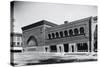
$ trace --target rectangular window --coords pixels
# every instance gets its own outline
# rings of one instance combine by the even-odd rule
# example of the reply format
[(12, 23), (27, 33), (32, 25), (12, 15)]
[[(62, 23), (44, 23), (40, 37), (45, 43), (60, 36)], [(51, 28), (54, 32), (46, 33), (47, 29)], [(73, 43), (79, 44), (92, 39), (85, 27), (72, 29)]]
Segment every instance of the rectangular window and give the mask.
[(17, 46), (20, 46), (20, 42), (17, 42)]
[(86, 52), (88, 52), (88, 44), (87, 43), (83, 43), (83, 50)]
[(77, 43), (77, 51), (80, 52), (88, 52), (88, 44), (86, 43)]
[(15, 35), (13, 38), (14, 43), (15, 42), (17, 41), (17, 37)]
[(13, 41), (11, 45), (12, 47), (16, 46), (16, 43), (14, 42)]
[(69, 44), (63, 44), (64, 46), (64, 52), (68, 52), (69, 50)]
[(17, 41), (20, 41), (20, 37), (17, 37)]
[(50, 45), (51, 52), (57, 52), (57, 48), (56, 45), (52, 45), (51, 47)]
[(48, 38), (51, 39), (51, 34), (48, 34)]

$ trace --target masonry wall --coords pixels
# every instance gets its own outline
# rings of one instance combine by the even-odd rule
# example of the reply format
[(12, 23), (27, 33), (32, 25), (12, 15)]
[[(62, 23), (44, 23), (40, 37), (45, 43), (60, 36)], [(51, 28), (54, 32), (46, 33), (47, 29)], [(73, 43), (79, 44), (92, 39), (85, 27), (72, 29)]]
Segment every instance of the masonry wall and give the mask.
[[(44, 35), (43, 29), (45, 28), (42, 25), (34, 28), (33, 28), (23, 31), (23, 43), (24, 43), (23, 47), (31, 47), (29, 45), (27, 45), (27, 41), (31, 36), (34, 36), (36, 39), (37, 40), (37, 44), (39, 46), (44, 44), (44, 36), (43, 35)], [(34, 46), (34, 45), (33, 45)], [(32, 46), (31, 46), (32, 47)]]
[[(45, 36), (46, 40), (45, 44), (49, 45), (53, 45), (65, 43), (73, 43), (84, 42), (88, 42), (89, 40), (89, 20), (90, 18), (91, 17), (87, 18), (73, 22), (68, 23), (61, 25), (60, 26), (49, 29), (46, 30), (46, 35)], [(69, 37), (65, 37), (65, 34), (64, 37), (55, 38), (49, 39), (48, 34), (50, 34), (58, 32), (59, 33), (60, 31), (64, 31), (67, 30), (72, 29), (72, 30), (76, 28), (79, 29), (80, 27), (84, 27), (85, 34), (84, 35), (80, 35)], [(79, 31), (79, 33), (80, 33), (80, 32)]]

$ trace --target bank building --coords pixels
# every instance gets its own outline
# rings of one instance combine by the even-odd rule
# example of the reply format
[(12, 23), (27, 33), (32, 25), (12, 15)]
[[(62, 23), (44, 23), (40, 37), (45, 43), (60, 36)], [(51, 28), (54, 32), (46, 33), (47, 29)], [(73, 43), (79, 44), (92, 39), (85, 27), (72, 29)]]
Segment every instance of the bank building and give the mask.
[(46, 20), (42, 20), (37, 22), (33, 24), (32, 24), (22, 27), (23, 34), (22, 37), (23, 43), (23, 47), (24, 51), (29, 52), (35, 52), (33, 51), (42, 52), (50, 52), (67, 53), (86, 53), (97, 52), (97, 16), (95, 17), (89, 17), (85, 18), (70, 22), (66, 21), (65, 20), (64, 24), (58, 25), (53, 23)]

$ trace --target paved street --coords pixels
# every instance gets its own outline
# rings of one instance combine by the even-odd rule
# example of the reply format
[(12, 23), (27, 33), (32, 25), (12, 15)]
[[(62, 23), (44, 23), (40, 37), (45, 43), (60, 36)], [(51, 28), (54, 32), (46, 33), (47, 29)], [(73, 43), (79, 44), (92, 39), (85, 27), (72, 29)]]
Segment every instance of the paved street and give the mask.
[(97, 55), (95, 54), (82, 54), (84, 53), (80, 54), (74, 53), (76, 54), (72, 53), (61, 53), (63, 54), (59, 53), (50, 53), (36, 52), (25, 52), (23, 53), (15, 53), (14, 56), (14, 63), (18, 64), (19, 65), (23, 65), (27, 64), (27, 65), (42, 64), (46, 64), (50, 63), (48, 64), (55, 63), (59, 63), (70, 62), (74, 62), (89, 61), (96, 61), (97, 59)]

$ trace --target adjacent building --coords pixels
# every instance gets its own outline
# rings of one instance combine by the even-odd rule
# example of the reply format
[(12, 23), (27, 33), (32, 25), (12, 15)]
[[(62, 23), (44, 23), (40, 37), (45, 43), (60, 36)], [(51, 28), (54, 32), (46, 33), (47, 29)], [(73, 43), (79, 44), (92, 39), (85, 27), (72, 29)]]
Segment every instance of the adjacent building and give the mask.
[(21, 52), (22, 50), (22, 34), (20, 33), (11, 33), (11, 51), (16, 52)]

